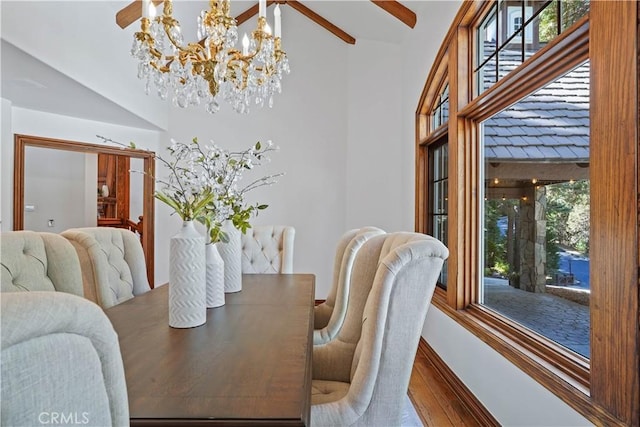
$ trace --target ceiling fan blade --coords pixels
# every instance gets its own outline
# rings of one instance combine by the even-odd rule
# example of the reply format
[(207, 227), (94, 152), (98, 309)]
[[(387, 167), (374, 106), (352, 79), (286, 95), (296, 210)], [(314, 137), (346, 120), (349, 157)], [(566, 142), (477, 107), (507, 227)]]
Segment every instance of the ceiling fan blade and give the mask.
[(395, 17), (411, 28), (414, 28), (417, 20), (416, 14), (411, 10), (397, 1), (393, 0), (370, 0), (375, 4)]
[(313, 21), (338, 37), (344, 41), (349, 44), (356, 44), (356, 39), (347, 33), (324, 18), (313, 11), (296, 0), (287, 0), (286, 3), (288, 5)]
[[(142, 15), (142, 0), (134, 0), (134, 1), (116, 13), (116, 23), (123, 29), (139, 19)], [(157, 6), (163, 2), (163, 0), (153, 0), (153, 4)]]

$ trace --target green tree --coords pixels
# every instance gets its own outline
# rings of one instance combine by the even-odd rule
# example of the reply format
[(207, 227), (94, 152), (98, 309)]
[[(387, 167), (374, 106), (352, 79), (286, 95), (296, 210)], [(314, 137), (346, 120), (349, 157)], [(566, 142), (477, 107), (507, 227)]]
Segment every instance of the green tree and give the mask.
[(488, 200), (485, 205), (485, 254), (484, 265), (486, 274), (497, 273), (504, 276), (508, 275), (512, 267), (509, 264), (507, 257), (507, 238), (498, 225), (498, 220), (507, 216), (507, 212), (514, 209), (514, 205), (518, 203), (518, 200)]
[(559, 260), (560, 258), (558, 253), (559, 249), (556, 230), (549, 226), (549, 222), (547, 220), (546, 237), (546, 257), (545, 274), (550, 275), (559, 268)]
[(494, 200), (488, 200), (485, 205), (485, 256), (484, 263), (485, 269), (491, 270), (495, 266), (496, 262), (502, 258), (502, 254), (504, 251), (504, 240), (501, 235), (498, 225), (498, 219), (500, 218), (499, 205), (498, 201)]
[(569, 215), (567, 225), (567, 229), (569, 236), (569, 243), (579, 251), (585, 253), (589, 253), (589, 229), (590, 219), (589, 204), (577, 204), (572, 210)]
[(546, 213), (547, 227), (547, 256), (549, 261), (553, 248), (549, 247), (549, 242), (572, 248), (588, 254), (589, 246), (589, 194), (590, 188), (588, 179), (574, 182), (566, 182), (547, 186), (547, 209)]
[[(540, 42), (548, 42), (555, 38), (559, 33), (558, 29), (557, 8), (557, 0), (555, 0), (548, 5), (540, 15), (539, 26), (539, 38)], [(562, 31), (574, 23), (583, 16), (587, 14), (589, 10), (589, 0), (562, 0), (560, 3), (561, 12), (560, 27)]]

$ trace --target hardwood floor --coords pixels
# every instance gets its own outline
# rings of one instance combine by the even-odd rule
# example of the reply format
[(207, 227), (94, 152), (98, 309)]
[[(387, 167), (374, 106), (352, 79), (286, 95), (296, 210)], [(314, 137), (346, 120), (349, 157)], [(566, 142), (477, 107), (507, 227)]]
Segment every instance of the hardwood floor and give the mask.
[(409, 396), (425, 427), (444, 427), (453, 426), (457, 427), (466, 426), (473, 427), (482, 426), (472, 415), (455, 395), (452, 389), (436, 370), (431, 361), (426, 357), (422, 351), (418, 350), (412, 372), (409, 388)]

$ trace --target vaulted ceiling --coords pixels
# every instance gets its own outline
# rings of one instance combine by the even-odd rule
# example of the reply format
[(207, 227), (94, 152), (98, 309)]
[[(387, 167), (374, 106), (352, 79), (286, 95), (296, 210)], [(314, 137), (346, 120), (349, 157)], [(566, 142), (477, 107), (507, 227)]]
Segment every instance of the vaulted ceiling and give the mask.
[[(1, 0), (0, 5), (2, 22), (0, 28), (2, 39), (2, 97), (11, 101), (14, 106), (69, 115), (92, 120), (107, 120), (130, 126), (157, 129), (159, 122), (143, 114), (137, 116), (130, 111), (142, 111), (138, 105), (126, 105), (121, 99), (131, 98), (131, 104), (145, 102), (158, 110), (167, 108), (164, 102), (142, 96), (134, 98), (127, 96), (128, 80), (135, 80), (135, 88), (141, 87), (129, 70), (136, 65), (128, 54), (133, 32), (138, 31), (139, 25), (134, 23), (123, 30), (116, 23), (116, 13), (128, 7), (131, 1), (23, 1)], [(411, 35), (412, 25), (439, 3), (431, 1), (370, 1), (276, 0), (283, 9), (283, 47), (287, 49), (287, 40), (295, 39), (304, 41), (306, 31), (323, 31), (316, 24), (326, 29), (327, 48), (336, 49), (340, 43), (348, 49), (357, 49), (359, 39), (398, 44)], [(174, 15), (180, 22), (186, 38), (195, 39), (196, 15), (209, 4), (206, 0), (191, 1), (175, 0)], [(240, 27), (240, 31), (251, 31), (255, 25), (256, 0), (231, 0), (231, 14), (243, 23)], [(109, 78), (118, 83), (113, 90), (120, 90), (120, 98), (110, 96), (111, 86), (99, 88), (93, 87), (93, 82), (98, 80), (113, 85)], [(94, 59), (101, 56), (104, 62), (96, 64)], [(306, 18), (294, 18), (302, 13)], [(25, 28), (24, 22), (29, 22), (29, 29)], [(269, 6), (270, 15), (274, 6)], [(91, 79), (84, 78), (91, 74)]]

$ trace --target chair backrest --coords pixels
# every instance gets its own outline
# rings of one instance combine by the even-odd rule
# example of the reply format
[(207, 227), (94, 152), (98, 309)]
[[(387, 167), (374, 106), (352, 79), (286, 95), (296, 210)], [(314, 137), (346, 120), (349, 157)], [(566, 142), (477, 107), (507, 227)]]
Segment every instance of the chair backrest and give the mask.
[(100, 426), (120, 426), (129, 425), (128, 401), (123, 365), (117, 336), (110, 322), (102, 310), (95, 304), (81, 297), (61, 292), (6, 292), (1, 299), (1, 311), (2, 333), (0, 339), (1, 363), (0, 424), (5, 426), (56, 424), (80, 424)]
[(72, 245), (65, 239), (59, 235), (52, 233), (25, 231), (4, 232), (0, 236), (1, 292), (26, 291), (58, 291), (83, 296), (82, 277), (78, 257)]
[(73, 228), (60, 233), (71, 242), (77, 253), (81, 266), (85, 297), (106, 309), (150, 290), (146, 269), (144, 254), (141, 244), (136, 234), (123, 228), (100, 227)]
[[(407, 392), (410, 375), (420, 336), (436, 283), (444, 261), (448, 256), (448, 249), (435, 238), (417, 233), (394, 233), (374, 237), (364, 244), (356, 258), (350, 296), (359, 293), (366, 294), (350, 302), (345, 322), (337, 338), (324, 345), (314, 347), (313, 362), (313, 378), (349, 383), (348, 393), (338, 401), (312, 406), (312, 421), (318, 425), (400, 425), (404, 397)], [(375, 274), (367, 273), (365, 268), (372, 267), (375, 258)]]
[(293, 271), (293, 257), (295, 233), (295, 229), (290, 226), (280, 226), (264, 225), (262, 226), (254, 226), (241, 235), (242, 247), (242, 272), (249, 274), (291, 274)]
[(385, 233), (381, 229), (374, 227), (364, 227), (359, 229), (350, 230), (342, 236), (337, 246), (334, 264), (334, 272), (333, 283), (325, 302), (315, 307), (314, 314), (314, 345), (325, 343), (334, 338), (342, 326), (346, 314), (349, 297), (349, 293), (354, 261), (359, 250), (369, 238)]

